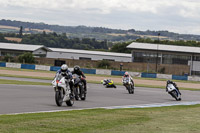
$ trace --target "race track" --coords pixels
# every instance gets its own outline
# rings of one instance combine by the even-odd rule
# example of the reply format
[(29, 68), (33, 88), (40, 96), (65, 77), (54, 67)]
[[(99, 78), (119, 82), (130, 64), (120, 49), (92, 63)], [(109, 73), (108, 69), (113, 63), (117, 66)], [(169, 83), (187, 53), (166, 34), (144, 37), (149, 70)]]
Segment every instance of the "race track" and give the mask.
[[(117, 89), (111, 88), (106, 88), (100, 84), (88, 84), (88, 92), (86, 101), (75, 101), (74, 105), (71, 107), (66, 106), (63, 102), (63, 106), (61, 107), (56, 106), (54, 95), (55, 95), (54, 91), (52, 86), (44, 86), (22, 85), (0, 85), (0, 114), (10, 114), (17, 113), (32, 112), (47, 111), (62, 110), (81, 109), (85, 108), (108, 107), (112, 106), (133, 105), (151, 104), (160, 103), (177, 103), (181, 101), (175, 101), (170, 95), (166, 93), (164, 89), (148, 88), (140, 87), (136, 87), (135, 94), (128, 94), (127, 90), (122, 86), (117, 86)], [(200, 91), (186, 91), (181, 90), (183, 102), (196, 101), (200, 101)]]

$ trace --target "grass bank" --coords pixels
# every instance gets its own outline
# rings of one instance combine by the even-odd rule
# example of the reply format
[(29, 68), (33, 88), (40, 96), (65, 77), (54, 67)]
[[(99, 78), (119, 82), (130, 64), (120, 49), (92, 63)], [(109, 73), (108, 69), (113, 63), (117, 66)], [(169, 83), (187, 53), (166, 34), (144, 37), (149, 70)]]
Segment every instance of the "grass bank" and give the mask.
[(22, 81), (12, 80), (0, 79), (0, 84), (10, 84), (23, 85), (47, 85), (48, 86), (52, 84), (49, 83), (35, 82), (27, 81)]
[(55, 133), (92, 133), (123, 133), (133, 133), (131, 132), (140, 133), (138, 132), (147, 133), (173, 133), (177, 132), (192, 133), (199, 133), (200, 129), (200, 122), (199, 115), (200, 105), (193, 105), (191, 106), (182, 106), (164, 107), (154, 108), (132, 109), (115, 109), (111, 110), (101, 109), (81, 110), (77, 111), (70, 111), (50, 113), (25, 114), (15, 115), (0, 115), (0, 132), (5, 133), (17, 132), (22, 133), (50, 133), (48, 132)]

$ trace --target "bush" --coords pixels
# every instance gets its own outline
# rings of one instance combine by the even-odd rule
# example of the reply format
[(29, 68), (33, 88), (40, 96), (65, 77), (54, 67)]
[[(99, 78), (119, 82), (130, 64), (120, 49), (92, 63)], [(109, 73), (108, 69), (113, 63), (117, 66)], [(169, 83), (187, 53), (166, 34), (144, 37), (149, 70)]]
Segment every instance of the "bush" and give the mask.
[(27, 52), (29, 53), (25, 53), (21, 55), (20, 54), (18, 58), (19, 62), (24, 63), (35, 63), (35, 59), (33, 55), (34, 54)]
[(110, 65), (109, 61), (105, 60), (103, 60), (99, 62), (97, 67), (100, 68), (108, 68)]
[(162, 67), (159, 72), (163, 74), (165, 73), (165, 67)]
[(3, 61), (8, 62), (14, 62), (14, 58), (9, 54), (6, 54), (3, 59)]

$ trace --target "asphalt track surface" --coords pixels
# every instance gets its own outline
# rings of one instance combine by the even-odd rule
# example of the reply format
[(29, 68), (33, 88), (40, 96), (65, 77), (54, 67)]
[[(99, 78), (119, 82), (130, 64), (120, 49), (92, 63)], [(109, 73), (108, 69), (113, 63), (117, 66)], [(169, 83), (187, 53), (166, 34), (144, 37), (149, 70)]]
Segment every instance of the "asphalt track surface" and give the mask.
[[(128, 94), (128, 92), (124, 86), (117, 86), (117, 89), (111, 88), (106, 88), (100, 84), (88, 84), (88, 88), (87, 99), (84, 101), (76, 101), (72, 107), (68, 107), (64, 102), (62, 107), (58, 107), (55, 102), (55, 93), (52, 86), (18, 85), (8, 85), (0, 84), (0, 114), (10, 114), (21, 113), (51, 111), (62, 110), (83, 109), (88, 108), (109, 107), (113, 106), (134, 105), (153, 104), (164, 103), (162, 104), (169, 103), (181, 103), (179, 101), (175, 101), (164, 89), (154, 88), (136, 87), (135, 94)], [(200, 91), (193, 91), (181, 90), (183, 100), (181, 102), (185, 102), (200, 101)]]

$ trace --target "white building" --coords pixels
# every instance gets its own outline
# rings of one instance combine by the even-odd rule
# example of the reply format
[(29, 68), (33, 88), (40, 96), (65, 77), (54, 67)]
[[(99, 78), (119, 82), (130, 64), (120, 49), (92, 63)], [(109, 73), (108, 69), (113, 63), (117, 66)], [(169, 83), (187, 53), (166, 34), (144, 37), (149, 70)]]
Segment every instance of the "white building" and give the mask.
[(190, 67), (190, 72), (191, 74), (200, 75), (200, 48), (198, 47), (181, 46), (169, 45), (158, 44), (142, 43), (134, 42), (129, 45), (126, 47), (132, 49), (132, 62), (154, 63), (163, 64), (176, 64), (189, 65)]
[(50, 49), (42, 45), (34, 45), (24, 44), (8, 43), (0, 43), (0, 56), (4, 56), (9, 54), (9, 55), (13, 56), (17, 56), (26, 52), (30, 52), (36, 56), (42, 57), (46, 57), (47, 51), (51, 51)]
[(47, 58), (53, 58), (57, 59), (61, 58), (68, 59), (76, 59), (83, 60), (81, 59), (90, 60), (108, 60), (112, 61), (127, 62), (131, 62), (131, 54), (118, 53), (110, 52), (93, 51), (85, 50), (66, 49), (56, 48), (48, 48), (52, 51), (47, 52)]
[(65, 59), (80, 59), (91, 60), (106, 60), (124, 62), (131, 62), (131, 54), (127, 54), (110, 52), (93, 51), (85, 50), (66, 49), (60, 48), (49, 48), (42, 45), (35, 45), (25, 44), (7, 43), (0, 43), (0, 56), (4, 56), (8, 54), (12, 56), (17, 56), (26, 52), (30, 52), (36, 56), (40, 57), (44, 57), (58, 59), (60, 58)]

